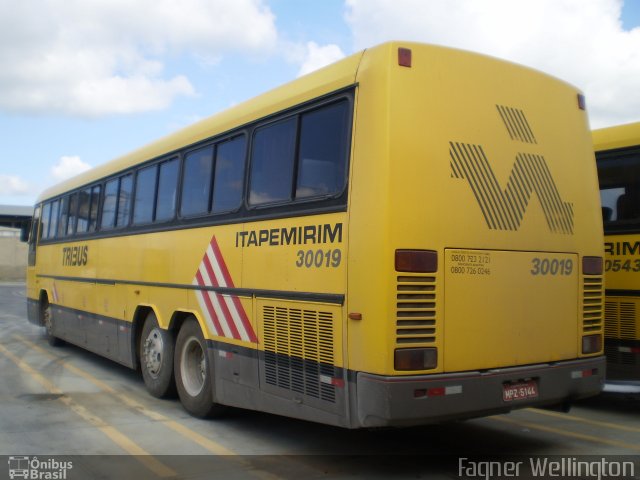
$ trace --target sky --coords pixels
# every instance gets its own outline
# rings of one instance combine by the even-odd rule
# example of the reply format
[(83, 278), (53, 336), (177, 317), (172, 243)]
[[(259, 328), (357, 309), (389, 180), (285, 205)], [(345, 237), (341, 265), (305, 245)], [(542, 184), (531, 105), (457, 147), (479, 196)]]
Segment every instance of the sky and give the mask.
[(358, 51), (389, 40), (407, 40), (444, 45), (487, 54), (536, 68), (576, 85), (585, 92), (591, 128), (640, 121), (640, 0), (133, 0), (32, 0), (19, 2), (0, 0), (0, 147), (4, 153), (0, 161), (0, 205), (32, 205), (42, 189), (126, 153), (170, 133)]

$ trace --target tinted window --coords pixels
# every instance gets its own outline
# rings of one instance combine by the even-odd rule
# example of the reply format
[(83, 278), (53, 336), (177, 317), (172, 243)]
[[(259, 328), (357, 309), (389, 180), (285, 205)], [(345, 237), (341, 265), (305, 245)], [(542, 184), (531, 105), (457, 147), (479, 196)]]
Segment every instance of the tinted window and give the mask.
[(256, 205), (287, 200), (291, 198), (294, 161), (296, 118), (291, 118), (272, 125), (258, 129), (255, 134), (253, 143), (251, 163), (251, 173), (249, 201), (252, 205)]
[(242, 199), (243, 189), (245, 157), (245, 147), (246, 141), (244, 135), (217, 145), (213, 195), (213, 204), (212, 208), (213, 212), (221, 212), (233, 210), (239, 207)]
[(209, 209), (210, 191), (211, 186), (212, 166), (213, 146), (210, 146), (188, 153), (185, 158), (182, 191), (181, 206), (180, 211), (182, 216), (190, 216), (207, 213)]
[(597, 160), (603, 218), (605, 231), (612, 230), (619, 230), (638, 229), (640, 225), (640, 149), (629, 149), (612, 153), (597, 153)]
[(51, 208), (50, 223), (49, 229), (48, 238), (53, 238), (56, 236), (58, 221), (59, 211), (59, 207), (60, 201), (56, 199), (52, 204)]
[(69, 198), (70, 197), (66, 196), (61, 199), (60, 204), (60, 218), (58, 223), (57, 236), (58, 238), (64, 237), (66, 233), (68, 216)]
[(40, 234), (40, 238), (44, 239), (48, 239), (49, 218), (51, 207), (51, 203), (46, 203), (43, 208), (42, 213), (42, 217)]
[(344, 187), (347, 162), (348, 127), (348, 103), (344, 101), (302, 115), (301, 120), (299, 148), (298, 173), (296, 192), (296, 198), (330, 195), (341, 192)]
[(160, 165), (160, 169), (158, 185), (158, 190), (155, 220), (160, 222), (170, 220), (174, 217), (176, 197), (178, 173), (178, 169), (179, 163), (177, 158), (169, 161), (165, 162)]
[(155, 195), (157, 171), (157, 165), (139, 170), (137, 175), (136, 182), (135, 198), (133, 220), (133, 224), (138, 224), (151, 223), (153, 219), (153, 214), (155, 199)]
[(70, 197), (69, 204), (69, 208), (67, 228), (67, 235), (74, 235), (75, 231), (77, 217), (78, 199), (78, 193), (73, 193)]
[(89, 219), (91, 202), (91, 190), (92, 189), (88, 188), (84, 190), (79, 192), (79, 205), (77, 219), (77, 227), (76, 231), (79, 233), (83, 233), (87, 231), (89, 223)]
[(102, 211), (101, 226), (102, 229), (106, 229), (113, 228), (114, 224), (116, 211), (119, 179), (113, 179), (106, 183), (104, 199)]
[(132, 203), (132, 193), (133, 183), (132, 174), (128, 174), (120, 178), (120, 185), (118, 198), (118, 202), (116, 223), (116, 227), (122, 227), (127, 225), (129, 221), (129, 217)]
[(101, 186), (93, 186), (92, 191), (90, 209), (89, 220), (88, 231), (95, 231), (97, 227), (98, 214), (100, 197), (101, 190)]

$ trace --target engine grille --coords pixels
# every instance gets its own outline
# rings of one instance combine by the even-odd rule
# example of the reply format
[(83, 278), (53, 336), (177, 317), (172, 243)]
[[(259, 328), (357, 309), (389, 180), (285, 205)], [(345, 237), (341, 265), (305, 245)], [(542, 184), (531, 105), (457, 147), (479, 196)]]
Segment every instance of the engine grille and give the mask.
[(263, 310), (263, 326), (265, 365), (265, 380), (267, 384), (326, 401), (335, 402), (335, 386), (330, 383), (336, 375), (334, 364), (334, 317), (332, 313), (312, 310), (280, 307), (264, 305)]
[(414, 345), (421, 345), (434, 343), (436, 339), (436, 285), (434, 276), (403, 275), (397, 277), (396, 306), (396, 343), (403, 346)]
[(637, 339), (637, 327), (636, 302), (608, 301), (605, 304), (605, 337), (619, 339), (627, 339), (632, 340)]

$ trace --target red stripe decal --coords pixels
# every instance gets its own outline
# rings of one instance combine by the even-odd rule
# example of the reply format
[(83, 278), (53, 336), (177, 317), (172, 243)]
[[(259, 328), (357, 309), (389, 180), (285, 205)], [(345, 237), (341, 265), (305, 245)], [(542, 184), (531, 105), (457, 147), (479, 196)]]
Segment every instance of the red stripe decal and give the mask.
[[(214, 308), (212, 304), (210, 299), (207, 294), (207, 291), (200, 291), (199, 293), (201, 294), (207, 308), (209, 314), (214, 324), (214, 326), (217, 331), (212, 333), (223, 336), (224, 332), (220, 324)], [(205, 286), (203, 279), (199, 270), (196, 274), (197, 281), (200, 286)]]
[[(233, 288), (234, 284), (223, 257), (214, 235), (211, 240), (211, 244), (213, 252), (224, 279), (227, 286)], [(245, 329), (249, 337), (252, 342), (257, 342), (257, 338), (251, 324), (239, 298), (235, 296), (231, 297)]]
[[(212, 292), (217, 300), (222, 312), (223, 319), (231, 331), (233, 339), (243, 340), (236, 326), (231, 313), (229, 310), (223, 297), (216, 292)], [(212, 266), (207, 255), (205, 255), (203, 262), (213, 286), (219, 286)]]

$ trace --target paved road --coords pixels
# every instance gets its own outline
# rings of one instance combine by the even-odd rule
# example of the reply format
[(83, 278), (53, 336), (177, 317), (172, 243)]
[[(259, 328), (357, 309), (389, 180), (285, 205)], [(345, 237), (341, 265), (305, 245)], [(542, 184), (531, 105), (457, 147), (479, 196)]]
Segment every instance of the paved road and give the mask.
[[(6, 458), (5, 468), (0, 462), (0, 478), (9, 478), (9, 467), (18, 465), (17, 457), (38, 457), (39, 463), (51, 458), (74, 463), (66, 477), (71, 480), (83, 478), (223, 478), (227, 479), (246, 478), (263, 480), (317, 478), (458, 478), (461, 456), (471, 457), (475, 461), (489, 461), (503, 455), (517, 455), (529, 462), (529, 455), (562, 456), (596, 455), (635, 461), (635, 476), (640, 479), (640, 398), (608, 395), (581, 402), (568, 414), (532, 409), (470, 421), (408, 429), (351, 431), (249, 411), (233, 410), (222, 419), (198, 420), (186, 414), (177, 400), (159, 400), (148, 395), (138, 373), (73, 346), (50, 347), (43, 337), (41, 330), (27, 323), (23, 284), (0, 284), (0, 460)], [(473, 479), (474, 470), (462, 470)]]

